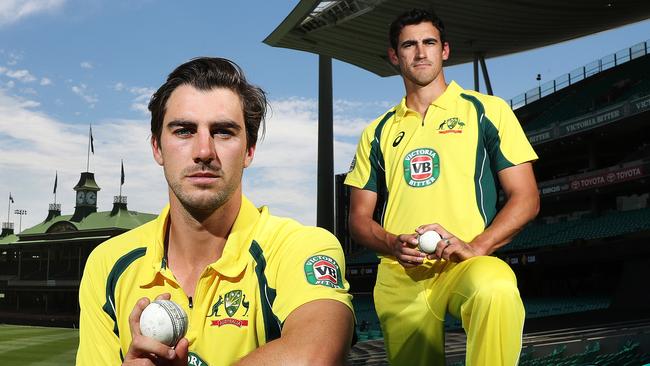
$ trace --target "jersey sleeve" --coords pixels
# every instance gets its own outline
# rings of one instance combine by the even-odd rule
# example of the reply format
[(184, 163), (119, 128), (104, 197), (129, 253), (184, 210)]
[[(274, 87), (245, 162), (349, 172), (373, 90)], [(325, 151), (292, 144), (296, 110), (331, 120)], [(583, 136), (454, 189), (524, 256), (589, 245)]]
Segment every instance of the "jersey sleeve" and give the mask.
[(118, 365), (122, 363), (120, 355), (120, 346), (118, 336), (113, 332), (114, 322), (102, 308), (105, 302), (106, 275), (100, 269), (105, 267), (99, 263), (97, 256), (92, 253), (86, 264), (80, 286), (79, 294), (80, 314), (79, 346), (76, 358), (76, 365)]
[(273, 312), (278, 318), (282, 324), (293, 310), (308, 302), (321, 299), (329, 299), (338, 301), (346, 305), (352, 310), (351, 297), (348, 293), (349, 285), (344, 276), (345, 272), (344, 254), (338, 240), (330, 233), (323, 229), (310, 227), (304, 227), (289, 236), (278, 256), (275, 285), (277, 296), (273, 305)]
[[(499, 99), (492, 111), (486, 111), (486, 116), (489, 120), (486, 145), (496, 172), (508, 167), (534, 161), (538, 159), (517, 118), (511, 109), (505, 101)], [(493, 129), (497, 131), (488, 131)]]
[(374, 139), (374, 133), (373, 124), (364, 130), (357, 146), (356, 154), (351, 164), (350, 169), (345, 180), (345, 184), (354, 187), (373, 191), (377, 193), (377, 183), (376, 179), (377, 175), (378, 164), (373, 158), (376, 153), (374, 150), (378, 149), (379, 145)]

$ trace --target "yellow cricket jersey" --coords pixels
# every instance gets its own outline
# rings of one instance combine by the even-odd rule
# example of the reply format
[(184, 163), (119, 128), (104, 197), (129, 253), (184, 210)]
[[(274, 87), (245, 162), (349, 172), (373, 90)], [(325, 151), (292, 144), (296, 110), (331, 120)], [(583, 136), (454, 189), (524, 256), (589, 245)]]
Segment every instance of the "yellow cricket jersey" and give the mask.
[(454, 235), (467, 242), (482, 232), (496, 214), (497, 190), (495, 181), (497, 172), (505, 168), (538, 159), (511, 109), (501, 98), (464, 90), (452, 81), (443, 94), (430, 105), (424, 117), (406, 106), (406, 99), (369, 125), (362, 134), (352, 166), (345, 183), (358, 188), (377, 192), (378, 196), (375, 218), (387, 231), (396, 234), (411, 233), (422, 224), (439, 223)]
[(76, 361), (78, 365), (120, 365), (131, 341), (128, 317), (140, 297), (154, 298), (161, 293), (168, 293), (188, 314), (189, 324), (186, 338), (190, 341), (188, 365), (228, 365), (262, 345), (279, 337), (283, 322), (292, 311), (303, 304), (316, 299), (332, 299), (340, 301), (352, 309), (348, 283), (344, 279), (345, 268), (344, 257), (340, 244), (333, 235), (323, 229), (303, 226), (293, 220), (271, 216), (265, 206), (258, 210), (243, 196), (240, 211), (230, 233), (221, 258), (204, 269), (192, 299), (188, 298), (165, 263), (164, 244), (170, 208), (165, 208), (157, 219), (99, 245), (91, 254), (86, 264), (80, 288), (80, 342)]

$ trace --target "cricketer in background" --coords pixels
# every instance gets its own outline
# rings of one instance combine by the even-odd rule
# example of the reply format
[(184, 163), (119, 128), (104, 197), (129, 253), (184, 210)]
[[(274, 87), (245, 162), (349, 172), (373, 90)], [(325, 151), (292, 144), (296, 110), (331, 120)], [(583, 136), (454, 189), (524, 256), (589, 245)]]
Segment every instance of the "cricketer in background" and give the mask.
[[(531, 163), (537, 157), (509, 106), (499, 98), (465, 90), (453, 82), (446, 84), (442, 63), (451, 55), (442, 23), (434, 14), (418, 9), (401, 14), (391, 25), (389, 59), (401, 72), (406, 91), (402, 101), (368, 126), (362, 134), (352, 168), (345, 182), (352, 187), (350, 217), (351, 234), (356, 241), (380, 253), (381, 257), (374, 293), (375, 304), (382, 327), (389, 360), (393, 365), (444, 365), (444, 321), (446, 312), (460, 319), (467, 334), (467, 365), (515, 365), (519, 356), (525, 311), (517, 288), (515, 275), (506, 263), (490, 255), (498, 248), (508, 243), (525, 224), (535, 217), (539, 209), (539, 198)], [(417, 251), (418, 236), (432, 229), (442, 236), (432, 255)], [(497, 178), (505, 194), (505, 206), (497, 213)]]

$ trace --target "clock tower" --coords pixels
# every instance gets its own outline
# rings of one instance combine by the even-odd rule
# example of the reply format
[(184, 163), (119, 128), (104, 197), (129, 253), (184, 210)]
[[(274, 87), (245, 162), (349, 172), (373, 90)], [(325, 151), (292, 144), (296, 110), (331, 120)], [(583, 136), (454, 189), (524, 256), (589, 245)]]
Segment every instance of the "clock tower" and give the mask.
[(79, 222), (84, 218), (92, 213), (97, 212), (97, 194), (101, 189), (94, 180), (94, 173), (86, 172), (82, 172), (79, 181), (74, 188), (76, 192), (76, 202), (75, 211), (70, 221)]

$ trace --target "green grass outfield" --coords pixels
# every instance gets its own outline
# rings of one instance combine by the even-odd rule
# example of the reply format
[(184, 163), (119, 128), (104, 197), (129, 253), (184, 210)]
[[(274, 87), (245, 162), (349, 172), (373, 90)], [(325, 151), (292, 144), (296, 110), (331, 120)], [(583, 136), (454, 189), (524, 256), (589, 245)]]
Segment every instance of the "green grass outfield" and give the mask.
[(79, 338), (79, 334), (78, 329), (25, 326), (21, 326), (0, 324), (0, 364), (4, 366), (19, 366), (29, 365), (38, 366), (61, 365), (74, 365)]

